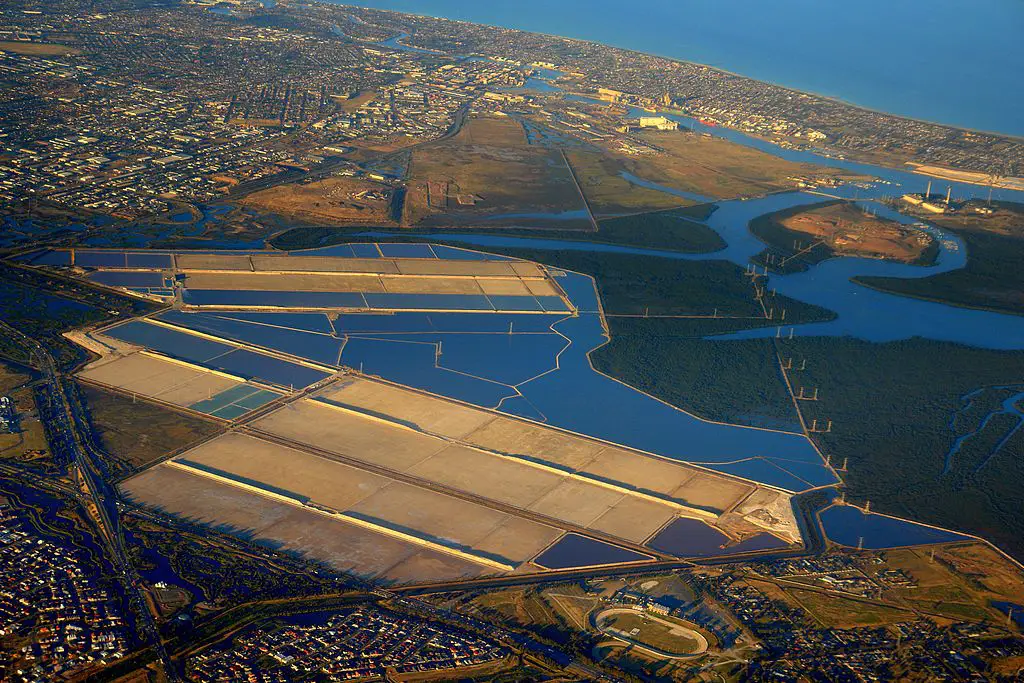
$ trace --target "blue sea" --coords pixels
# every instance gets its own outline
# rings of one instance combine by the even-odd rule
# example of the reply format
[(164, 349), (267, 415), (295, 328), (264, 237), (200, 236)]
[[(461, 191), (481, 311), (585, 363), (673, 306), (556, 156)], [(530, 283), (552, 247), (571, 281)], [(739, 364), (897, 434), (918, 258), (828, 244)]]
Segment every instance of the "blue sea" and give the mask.
[(864, 0), (843, 3), (814, 0), (650, 0), (639, 4), (613, 0), (520, 0), (516, 2), (468, 0), (365, 0), (344, 3), (476, 22), (577, 38), (720, 67), (746, 76), (836, 98), (878, 110), (969, 128), (1024, 136), (1024, 2), (1018, 0)]

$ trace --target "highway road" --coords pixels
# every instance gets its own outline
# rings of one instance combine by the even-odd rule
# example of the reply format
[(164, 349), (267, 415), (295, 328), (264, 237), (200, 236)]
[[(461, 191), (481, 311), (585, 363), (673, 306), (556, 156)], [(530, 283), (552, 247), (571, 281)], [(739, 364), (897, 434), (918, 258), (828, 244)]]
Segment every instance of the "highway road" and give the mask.
[(69, 435), (66, 446), (69, 450), (69, 464), (80, 476), (90, 500), (99, 537), (106, 549), (108, 556), (119, 575), (123, 588), (137, 615), (138, 634), (143, 641), (151, 644), (164, 664), (168, 680), (176, 683), (181, 681), (164, 646), (156, 623), (143, 593), (141, 578), (128, 557), (118, 519), (116, 495), (104, 480), (102, 461), (92, 441), (92, 433), (77, 397), (70, 397), (57, 364), (50, 353), (42, 344), (0, 320), (0, 325), (11, 337), (20, 341), (30, 352), (50, 389), (63, 409), (54, 414), (49, 414), (47, 427), (51, 433)]

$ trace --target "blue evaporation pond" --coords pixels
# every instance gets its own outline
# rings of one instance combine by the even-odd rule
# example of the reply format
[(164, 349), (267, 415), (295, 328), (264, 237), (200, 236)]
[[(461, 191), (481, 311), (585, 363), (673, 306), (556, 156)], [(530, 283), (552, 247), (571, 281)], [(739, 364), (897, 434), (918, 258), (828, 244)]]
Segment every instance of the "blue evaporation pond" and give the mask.
[(278, 393), (265, 390), (249, 385), (240, 385), (223, 391), (208, 399), (197, 402), (189, 406), (191, 409), (220, 417), (225, 417), (225, 408), (229, 412), (241, 414), (262, 406), (280, 396)]
[(139, 345), (175, 358), (199, 363), (229, 352), (235, 347), (142, 321), (131, 321), (104, 331), (104, 335), (129, 343)]
[(158, 272), (102, 271), (97, 271), (89, 274), (86, 278), (101, 285), (121, 287), (163, 287), (165, 283), (162, 273)]
[(326, 365), (337, 366), (343, 341), (333, 336), (262, 324), (257, 324), (226, 318), (204, 313), (187, 313), (179, 311), (167, 311), (159, 314), (157, 318), (164, 321), (231, 340), (277, 351)]
[(230, 312), (218, 312), (208, 314), (216, 317), (261, 324), (327, 334), (333, 334), (333, 328), (326, 314), (322, 313)]
[(248, 379), (256, 379), (283, 387), (300, 390), (328, 377), (329, 373), (246, 350), (236, 349), (224, 355), (205, 362), (206, 366)]
[[(737, 462), (721, 463), (706, 463), (705, 466), (718, 471), (756, 481), (770, 484), (777, 487), (796, 492), (805, 490), (813, 487), (809, 482), (783, 469), (767, 458), (756, 457)], [(812, 462), (809, 466), (820, 468), (825, 472), (823, 464), (815, 466)]]
[(363, 295), (369, 307), (375, 309), (406, 310), (421, 310), (425, 309), (448, 310), (493, 310), (491, 305), (486, 296), (469, 294), (420, 294), (376, 293), (368, 292)]
[(122, 268), (126, 267), (126, 256), (124, 252), (116, 251), (91, 252), (87, 251), (76, 250), (74, 256), (74, 264), (83, 267), (103, 267)]
[[(597, 293), (592, 280), (588, 277), (570, 273), (557, 279), (557, 283), (580, 313), (596, 313), (600, 310)], [(538, 297), (542, 300), (548, 297)]]
[(490, 254), (444, 245), (437, 245), (435, 244), (431, 246), (438, 259), (451, 260), (472, 260), (477, 261), (482, 260), (501, 261), (516, 260), (509, 257), (494, 254)]
[(388, 258), (411, 258), (434, 259), (436, 258), (429, 244), (407, 243), (381, 243), (377, 245), (383, 255)]
[(554, 327), (574, 341), (559, 358), (559, 369), (518, 387), (525, 397), (547, 418), (548, 423), (605, 440), (684, 461), (712, 464), (733, 462), (756, 457), (770, 457), (821, 465), (815, 479), (805, 483), (788, 473), (765, 462), (754, 466), (763, 468), (759, 481), (796, 491), (835, 482), (835, 475), (825, 468), (820, 455), (803, 435), (722, 424), (702, 420), (601, 374), (593, 369), (586, 354), (605, 340), (599, 315), (585, 314), (565, 319)]
[(394, 333), (475, 332), (507, 333), (510, 329), (514, 333), (550, 333), (553, 324), (563, 319), (563, 315), (517, 314), (487, 314), (464, 312), (398, 312), (394, 313), (341, 313), (333, 323), (336, 334)]
[(140, 321), (133, 321), (103, 332), (109, 336), (145, 347), (172, 357), (191, 362), (247, 379), (258, 379), (284, 387), (303, 388), (328, 377), (328, 373), (199, 337), (183, 332)]
[[(316, 248), (290, 252), (287, 253), (292, 256), (327, 256), (345, 258), (353, 258), (356, 256), (350, 244), (339, 244), (333, 246)], [(374, 249), (374, 258), (379, 256)]]
[(776, 549), (788, 546), (784, 541), (768, 533), (757, 534), (738, 543), (732, 543), (730, 538), (719, 530), (699, 520), (690, 518), (678, 518), (663, 529), (646, 545), (655, 550), (680, 557), (707, 557)]
[(375, 243), (357, 243), (353, 244), (347, 245), (351, 250), (354, 256), (360, 258), (381, 258), (381, 253)]
[(136, 268), (169, 269), (172, 265), (172, 258), (170, 254), (162, 253), (128, 253), (126, 256), (126, 264), (128, 268)]
[(360, 293), (342, 292), (305, 292), (238, 290), (206, 290), (186, 289), (183, 293), (184, 303), (200, 306), (229, 306), (323, 308), (366, 308), (366, 303)]
[(267, 390), (261, 390), (249, 396), (238, 400), (234, 403), (249, 410), (261, 407), (274, 400), (281, 395)]
[(209, 413), (213, 416), (228, 420), (232, 420), (242, 416), (249, 411), (245, 408), (235, 404), (231, 404), (218, 409)]
[(395, 382), (484, 407), (494, 408), (506, 396), (516, 395), (511, 387), (461, 374), (435, 366), (436, 345), (429, 343), (413, 343), (393, 340), (350, 337), (342, 354), (342, 363), (349, 367), (362, 370), (366, 374), (377, 375)]
[(71, 253), (67, 251), (45, 250), (41, 252), (30, 256), (29, 261), (30, 265), (51, 266), (67, 266), (71, 265)]
[(856, 547), (863, 541), (863, 548), (876, 549), (970, 540), (969, 536), (912, 522), (873, 513), (864, 513), (860, 508), (850, 505), (835, 505), (819, 513), (826, 536), (834, 542), (850, 547)]
[(568, 533), (534, 559), (533, 563), (547, 569), (562, 569), (645, 561), (653, 559), (652, 557), (624, 548), (572, 533)]
[(568, 345), (568, 341), (556, 334), (446, 334), (438, 336), (442, 343), (440, 365), (446, 368), (511, 385), (516, 385), (555, 368), (557, 355)]
[(536, 299), (546, 312), (566, 312), (569, 310), (562, 298), (557, 296), (537, 296)]
[(504, 413), (521, 417), (531, 420), (541, 422), (546, 422), (545, 416), (536, 409), (528, 400), (521, 396), (515, 396), (505, 400), (500, 404), (499, 409)]
[(504, 295), (487, 295), (493, 308), (498, 311), (524, 311), (543, 312), (544, 309), (536, 298), (532, 296)]

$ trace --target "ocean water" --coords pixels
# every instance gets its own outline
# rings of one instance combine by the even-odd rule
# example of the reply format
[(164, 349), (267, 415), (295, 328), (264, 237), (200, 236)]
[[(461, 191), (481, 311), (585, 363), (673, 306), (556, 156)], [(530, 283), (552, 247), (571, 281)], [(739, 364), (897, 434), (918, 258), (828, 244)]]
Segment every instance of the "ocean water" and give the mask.
[(1024, 32), (1024, 3), (1018, 0), (862, 0), (853, 4), (815, 0), (649, 0), (641, 4), (607, 0), (520, 0), (514, 3), (462, 0), (348, 0), (349, 4), (443, 17), (578, 38), (711, 65), (754, 78), (836, 98), (878, 110), (975, 129), (1024, 136), (1024, 51), (1019, 48)]

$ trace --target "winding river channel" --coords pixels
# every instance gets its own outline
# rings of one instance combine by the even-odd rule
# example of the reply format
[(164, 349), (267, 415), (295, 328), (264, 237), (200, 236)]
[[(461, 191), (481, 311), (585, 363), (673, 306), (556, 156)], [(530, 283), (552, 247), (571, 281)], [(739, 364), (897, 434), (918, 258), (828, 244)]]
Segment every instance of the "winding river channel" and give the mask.
[[(931, 225), (926, 229), (938, 238), (940, 248), (934, 265), (920, 266), (866, 258), (836, 256), (795, 274), (769, 274), (767, 288), (789, 297), (835, 311), (835, 320), (785, 327), (781, 333), (810, 336), (851, 336), (876, 343), (918, 337), (994, 349), (1024, 349), (1024, 317), (942, 304), (878, 291), (853, 282), (854, 278), (872, 276), (904, 278), (921, 278), (963, 268), (968, 257), (964, 243), (956, 236)], [(751, 219), (795, 206), (815, 204), (837, 197), (856, 200), (881, 216), (909, 224), (920, 222), (879, 203), (883, 198), (924, 191), (930, 179), (919, 174), (823, 156), (812, 152), (786, 149), (736, 131), (708, 127), (688, 117), (663, 114), (685, 125), (795, 162), (812, 163), (825, 168), (839, 168), (876, 178), (878, 182), (851, 184), (829, 189), (827, 194), (808, 191), (794, 191), (749, 199), (720, 202), (705, 223), (722, 237), (727, 246), (714, 253), (690, 254), (585, 242), (448, 232), (431, 234), (433, 238), (477, 246), (623, 253), (686, 260), (726, 260), (746, 268), (766, 246), (747, 229)], [(961, 199), (988, 197), (989, 187), (933, 179), (933, 188), (952, 188), (953, 197)], [(718, 338), (748, 338), (774, 336), (780, 331), (771, 327), (733, 333)], [(998, 189), (992, 194), (997, 199), (1024, 203), (1024, 192)], [(627, 179), (647, 187), (658, 188), (657, 179)], [(384, 238), (395, 233), (372, 232), (367, 237)]]

